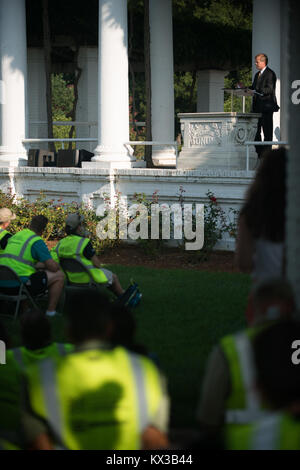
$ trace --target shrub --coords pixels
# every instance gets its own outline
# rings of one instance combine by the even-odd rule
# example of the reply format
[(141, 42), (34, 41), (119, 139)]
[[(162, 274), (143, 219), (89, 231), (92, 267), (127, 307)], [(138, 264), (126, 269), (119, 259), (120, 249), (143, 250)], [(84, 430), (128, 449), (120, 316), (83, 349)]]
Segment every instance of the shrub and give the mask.
[(31, 202), (23, 197), (19, 198), (12, 194), (12, 192), (5, 193), (0, 190), (0, 207), (6, 207), (10, 209), (15, 213), (17, 217), (9, 226), (9, 231), (13, 234), (25, 228), (28, 228), (32, 217), (36, 215), (43, 215), (48, 218), (49, 222), (43, 235), (44, 241), (61, 239), (65, 236), (65, 220), (68, 213), (73, 213), (78, 212), (84, 217), (86, 229), (88, 230), (90, 238), (96, 251), (100, 252), (116, 243), (116, 240), (100, 240), (96, 234), (96, 228), (98, 223), (101, 219), (90, 206), (82, 203), (80, 205), (74, 201), (70, 203), (62, 202), (62, 199), (54, 200), (47, 200), (42, 191), (35, 202)]

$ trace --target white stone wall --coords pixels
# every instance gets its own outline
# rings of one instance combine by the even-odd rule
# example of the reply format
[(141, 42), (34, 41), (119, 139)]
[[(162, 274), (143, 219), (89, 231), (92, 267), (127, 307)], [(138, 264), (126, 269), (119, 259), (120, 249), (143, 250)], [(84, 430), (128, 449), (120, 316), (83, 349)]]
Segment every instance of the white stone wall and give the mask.
[[(135, 193), (145, 193), (150, 199), (154, 192), (158, 190), (159, 202), (174, 203), (179, 202), (180, 187), (184, 188), (184, 203), (204, 203), (207, 199), (206, 192), (212, 191), (223, 209), (227, 212), (230, 208), (239, 209), (243, 201), (246, 190), (253, 177), (254, 172), (236, 171), (218, 171), (143, 169), (122, 169), (116, 170), (100, 169), (54, 168), (42, 168), (26, 167), (12, 169), (0, 168), (0, 190), (8, 191), (9, 186), (13, 188), (17, 196), (23, 196), (32, 201), (36, 199), (42, 190), (49, 199), (57, 199), (62, 198), (63, 202), (82, 201), (96, 208), (103, 203), (103, 195), (120, 192), (122, 196), (127, 196), (129, 203)], [(227, 237), (218, 244), (218, 249), (234, 250), (234, 240)]]

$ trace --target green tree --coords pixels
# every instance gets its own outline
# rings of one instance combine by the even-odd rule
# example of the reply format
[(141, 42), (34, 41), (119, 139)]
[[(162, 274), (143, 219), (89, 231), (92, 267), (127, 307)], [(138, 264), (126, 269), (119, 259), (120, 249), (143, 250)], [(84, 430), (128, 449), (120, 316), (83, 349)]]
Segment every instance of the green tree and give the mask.
[[(231, 89), (236, 88), (238, 83), (242, 83), (246, 86), (250, 86), (252, 82), (252, 74), (251, 69), (246, 67), (239, 70), (230, 72), (225, 78), (224, 85), (225, 88), (229, 88)], [(230, 112), (232, 107), (232, 112), (242, 112), (242, 97), (233, 96), (231, 105), (231, 94), (225, 92), (224, 101), (224, 112)], [(245, 97), (245, 112), (251, 112), (252, 97)]]
[[(52, 74), (51, 81), (52, 79), (52, 109), (53, 121), (71, 121), (70, 113), (72, 112), (74, 99), (74, 86), (70, 83), (69, 83), (62, 73), (60, 74)], [(72, 126), (53, 125), (53, 130), (54, 138), (68, 138)], [(56, 145), (56, 150), (62, 148), (62, 144), (58, 142)]]

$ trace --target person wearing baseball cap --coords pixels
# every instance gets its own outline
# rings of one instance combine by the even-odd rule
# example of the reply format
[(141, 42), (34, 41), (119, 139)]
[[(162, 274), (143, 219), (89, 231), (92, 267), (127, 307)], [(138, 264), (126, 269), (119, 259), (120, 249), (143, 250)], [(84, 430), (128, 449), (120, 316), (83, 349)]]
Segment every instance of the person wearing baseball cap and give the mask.
[[(132, 307), (137, 306), (141, 299), (142, 295), (139, 291), (137, 284), (130, 285), (126, 291), (122, 287), (116, 274), (102, 267), (101, 263), (84, 227), (84, 218), (78, 213), (71, 213), (67, 215), (65, 229), (67, 236), (61, 240), (51, 251), (52, 256), (58, 263), (60, 258), (68, 258), (79, 259), (81, 263), (85, 265), (90, 272), (94, 280), (99, 284), (106, 285), (117, 297), (121, 303), (125, 303)], [(68, 272), (68, 277), (72, 283), (83, 283), (88, 282), (88, 275), (84, 273), (74, 273)]]
[(6, 230), (10, 224), (11, 221), (16, 219), (16, 216), (10, 209), (6, 208), (1, 208), (0, 211), (0, 255), (6, 247), (8, 240), (12, 235)]
[[(56, 307), (60, 297), (64, 284), (64, 276), (58, 263), (53, 260), (47, 246), (41, 237), (48, 223), (48, 219), (43, 215), (36, 215), (31, 219), (29, 227), (19, 231), (9, 239), (6, 248), (0, 255), (0, 265), (7, 266), (13, 270), (19, 276), (22, 283), (25, 283), (31, 295), (36, 296), (45, 292), (48, 290), (48, 305), (46, 315), (51, 316), (56, 315)], [(18, 281), (6, 280), (0, 280), (0, 290), (8, 294), (14, 295), (18, 292), (19, 286)]]

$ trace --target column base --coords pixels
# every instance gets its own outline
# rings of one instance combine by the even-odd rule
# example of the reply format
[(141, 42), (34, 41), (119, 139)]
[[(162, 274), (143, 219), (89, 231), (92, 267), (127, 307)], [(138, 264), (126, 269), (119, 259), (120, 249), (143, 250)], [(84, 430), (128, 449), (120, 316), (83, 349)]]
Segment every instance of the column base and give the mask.
[(115, 148), (107, 146), (102, 145), (98, 145), (94, 151), (94, 157), (92, 157), (91, 162), (83, 162), (82, 165), (83, 168), (132, 168), (135, 166), (136, 160), (133, 154), (134, 150), (130, 145), (126, 145), (123, 147), (119, 147)]
[(20, 167), (27, 166), (27, 157), (23, 157), (15, 155), (1, 155), (0, 153), (0, 167)]
[(152, 151), (152, 159), (154, 166), (172, 166), (176, 167), (176, 153), (174, 149), (175, 148), (165, 147), (157, 148), (154, 147)]
[(145, 168), (146, 166), (146, 162), (142, 160), (136, 161), (131, 161), (127, 162), (121, 161), (103, 161), (105, 160), (100, 161), (96, 161), (86, 162), (82, 162), (82, 168), (86, 168), (90, 169), (94, 168), (105, 169), (120, 169), (141, 168)]

